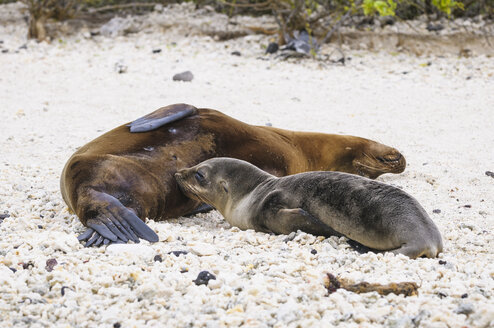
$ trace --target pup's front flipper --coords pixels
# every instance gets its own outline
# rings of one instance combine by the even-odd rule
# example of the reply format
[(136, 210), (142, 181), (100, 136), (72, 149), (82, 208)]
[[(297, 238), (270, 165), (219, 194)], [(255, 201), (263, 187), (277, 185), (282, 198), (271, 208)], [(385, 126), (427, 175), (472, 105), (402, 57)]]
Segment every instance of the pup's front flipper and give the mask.
[(108, 194), (91, 190), (90, 195), (94, 198), (94, 203), (99, 205), (96, 210), (97, 214), (86, 221), (87, 230), (77, 238), (81, 241), (86, 240), (85, 246), (98, 246), (102, 244), (117, 243), (125, 243), (131, 240), (138, 243), (140, 238), (156, 243), (159, 239), (157, 234), (150, 228), (130, 210), (121, 204), (118, 199)]
[(186, 117), (197, 113), (197, 109), (193, 106), (186, 104), (174, 104), (159, 109), (136, 120), (128, 124), (130, 128), (130, 132), (134, 133), (141, 132), (146, 132), (154, 130), (162, 126), (173, 122), (178, 121)]
[(299, 208), (295, 208), (293, 209), (281, 209), (276, 212), (274, 216), (266, 222), (267, 228), (275, 233), (288, 234), (291, 232), (299, 230), (318, 236), (343, 236), (320, 220), (303, 209)]

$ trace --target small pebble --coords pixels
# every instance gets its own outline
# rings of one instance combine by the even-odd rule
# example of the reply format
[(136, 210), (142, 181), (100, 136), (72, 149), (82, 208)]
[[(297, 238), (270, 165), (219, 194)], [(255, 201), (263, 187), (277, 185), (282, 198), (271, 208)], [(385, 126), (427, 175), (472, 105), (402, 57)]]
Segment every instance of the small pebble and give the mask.
[(29, 269), (33, 267), (34, 267), (34, 263), (30, 261), (26, 263), (22, 263), (23, 270), (24, 269)]
[(186, 72), (179, 73), (174, 75), (172, 79), (174, 80), (172, 81), (179, 81), (188, 82), (192, 81), (194, 77), (191, 71), (184, 71)]
[(278, 51), (279, 47), (280, 46), (276, 43), (272, 42), (268, 44), (266, 51), (266, 53), (273, 54), (271, 53), (276, 53)]
[(439, 264), (442, 265), (448, 264), (447, 263), (447, 261), (441, 260), (439, 260)]
[(172, 254), (176, 256), (177, 257), (179, 257), (181, 255), (186, 255), (189, 253), (186, 251), (171, 251), (166, 254)]
[(196, 280), (192, 281), (197, 285), (208, 285), (209, 280), (213, 279), (214, 281), (216, 278), (214, 275), (207, 271), (201, 271), (198, 275), (196, 279)]
[(4, 214), (0, 214), (0, 220), (2, 220), (11, 216), (7, 213), (2, 213)]
[(15, 273), (18, 271), (14, 268), (10, 268), (12, 267), (8, 268), (14, 273)]
[(494, 172), (490, 171), (486, 171), (485, 174), (486, 175), (490, 177), (494, 178)]
[(117, 62), (116, 64), (115, 62), (114, 69), (116, 73), (122, 74), (127, 72), (128, 68), (126, 65), (121, 62)]
[(458, 314), (463, 314), (468, 315), (474, 312), (474, 308), (472, 304), (468, 303), (462, 303), (464, 304), (460, 304), (453, 312), (454, 312)]
[(116, 328), (121, 328), (121, 324), (118, 322), (117, 322), (113, 324), (113, 327)]
[(2, 53), (7, 53), (10, 51), (8, 49), (4, 49), (3, 48)]
[(61, 291), (61, 295), (64, 296), (65, 294), (65, 289), (69, 289), (71, 290), (73, 289), (67, 286), (62, 286)]
[(160, 255), (156, 255), (153, 260), (156, 262), (162, 262), (162, 257)]
[(429, 32), (442, 31), (440, 30), (444, 29), (444, 26), (440, 24), (433, 24), (429, 23), (426, 28)]
[(463, 206), (466, 208), (470, 208), (473, 207), (469, 204)]
[(317, 254), (317, 250), (313, 249), (311, 250), (311, 254), (313, 254), (313, 255)]
[(54, 259), (48, 259), (46, 262), (46, 268), (45, 266), (46, 271), (50, 272), (54, 270), (52, 269), (58, 264), (57, 260), (53, 258)]
[(296, 237), (297, 233), (295, 232), (291, 232), (284, 240), (285, 243), (291, 241)]
[(40, 229), (43, 229), (43, 226), (41, 225), (36, 226)]
[(468, 297), (468, 294), (466, 293), (464, 294), (462, 294), (461, 297), (463, 299)]
[(230, 54), (236, 56), (241, 56), (241, 53), (238, 51), (234, 51)]
[(154, 54), (159, 53), (163, 50), (159, 49), (154, 49), (153, 48), (152, 53), (156, 53)]
[(435, 209), (434, 208), (433, 213), (437, 214), (441, 213), (441, 210), (439, 209)]
[(447, 297), (447, 294), (440, 292), (437, 293), (437, 294), (440, 299)]

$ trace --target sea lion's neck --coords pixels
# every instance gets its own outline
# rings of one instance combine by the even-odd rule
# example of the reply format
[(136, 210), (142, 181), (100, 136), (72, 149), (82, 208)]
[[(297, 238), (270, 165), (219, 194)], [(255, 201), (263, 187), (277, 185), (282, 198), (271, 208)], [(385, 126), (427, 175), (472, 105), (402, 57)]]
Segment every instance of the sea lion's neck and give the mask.
[(290, 139), (292, 143), (302, 154), (304, 160), (297, 166), (293, 170), (297, 172), (288, 172), (292, 174), (307, 171), (340, 171), (353, 172), (352, 162), (356, 155), (360, 153), (367, 139), (358, 137), (345, 135), (330, 134), (307, 132), (295, 132), (282, 130), (276, 132), (286, 134)]

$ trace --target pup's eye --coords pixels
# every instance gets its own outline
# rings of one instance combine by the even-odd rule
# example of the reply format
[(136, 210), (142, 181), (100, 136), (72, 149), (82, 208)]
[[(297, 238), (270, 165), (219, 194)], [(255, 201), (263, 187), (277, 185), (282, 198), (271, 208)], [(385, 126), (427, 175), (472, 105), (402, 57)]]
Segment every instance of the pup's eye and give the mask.
[(198, 172), (195, 173), (195, 177), (198, 182), (203, 182), (205, 179), (204, 175), (198, 171)]

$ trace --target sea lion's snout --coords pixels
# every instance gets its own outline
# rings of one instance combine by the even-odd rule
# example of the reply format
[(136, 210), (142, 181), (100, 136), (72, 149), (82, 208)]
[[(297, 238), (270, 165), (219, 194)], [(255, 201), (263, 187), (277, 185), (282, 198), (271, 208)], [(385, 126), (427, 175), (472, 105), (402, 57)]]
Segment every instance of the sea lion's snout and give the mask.
[(406, 167), (406, 161), (404, 156), (399, 151), (394, 148), (377, 143), (374, 143), (359, 156), (354, 159), (353, 164), (358, 174), (373, 179), (385, 173), (400, 173), (404, 171)]

